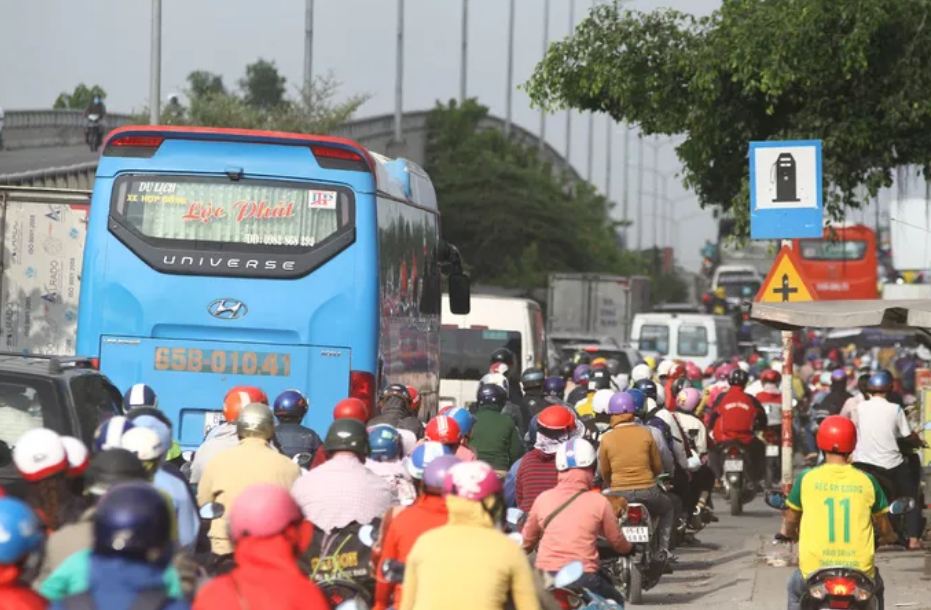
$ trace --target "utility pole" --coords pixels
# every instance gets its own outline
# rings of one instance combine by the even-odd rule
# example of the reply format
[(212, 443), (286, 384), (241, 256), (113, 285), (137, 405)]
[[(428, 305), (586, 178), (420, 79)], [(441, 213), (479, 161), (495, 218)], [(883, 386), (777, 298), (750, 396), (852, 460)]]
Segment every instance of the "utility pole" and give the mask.
[(151, 30), (150, 85), (150, 124), (158, 124), (160, 120), (160, 81), (161, 59), (161, 0), (152, 0)]
[(468, 0), (462, 0), (461, 41), (460, 81), (460, 106), (464, 103), (467, 93), (467, 59), (468, 37)]
[(612, 118), (610, 115), (606, 115), (606, 124), (607, 122), (606, 137), (605, 172), (605, 196), (610, 202), (611, 198), (611, 184), (612, 162), (612, 146), (614, 123)]
[[(629, 222), (630, 218), (629, 213), (629, 187), (630, 153), (630, 132), (629, 125), (625, 122), (623, 125), (623, 154), (622, 177), (622, 219)], [(629, 249), (629, 228), (626, 224), (623, 230), (625, 247)]]
[(637, 185), (637, 250), (642, 252), (643, 246), (643, 231), (644, 233), (643, 221), (644, 217), (643, 212), (643, 200), (644, 146), (643, 133), (638, 131), (638, 152)]
[[(546, 52), (548, 48), (548, 35), (550, 11), (550, 0), (544, 0), (543, 21), (543, 41), (541, 58), (545, 57)], [(542, 151), (545, 145), (546, 125), (546, 114), (545, 110), (541, 109), (540, 114), (539, 143), (539, 149)]]
[(653, 136), (652, 160), (653, 170), (653, 210), (652, 217), (653, 247), (656, 248), (659, 246), (658, 236), (659, 212), (660, 201), (659, 192), (659, 167), (658, 163), (659, 157), (659, 145), (658, 136)]
[(402, 125), (403, 97), (403, 61), (404, 57), (403, 48), (404, 26), (404, 0), (397, 0), (397, 7), (398, 11), (397, 20), (396, 63), (395, 105), (394, 128), (394, 139), (397, 144), (403, 141)]
[(508, 40), (507, 67), (506, 111), (505, 131), (505, 135), (509, 136), (511, 131), (512, 119), (513, 75), (514, 34), (515, 20), (515, 0), (510, 0), (509, 5)]
[[(571, 151), (571, 129), (572, 125), (571, 120), (572, 119), (571, 110), (567, 108), (566, 113), (566, 125), (565, 136), (566, 140), (565, 149), (565, 158), (567, 163), (571, 164), (571, 159), (570, 155)], [(568, 35), (571, 36), (574, 28), (574, 14), (575, 0), (569, 0), (569, 30)]]
[(303, 79), (305, 94), (309, 94), (312, 89), (313, 69), (312, 70), (313, 54), (313, 33), (314, 11), (314, 0), (305, 0), (305, 28), (304, 51)]
[(593, 134), (594, 116), (593, 112), (589, 111), (588, 116), (588, 135), (587, 146), (588, 150), (587, 159), (587, 179), (591, 184), (593, 173), (593, 166), (594, 144)]
[(661, 200), (663, 212), (663, 219), (664, 221), (662, 235), (662, 242), (664, 247), (674, 247), (675, 245), (671, 243), (670, 235), (671, 237), (670, 226), (672, 225), (671, 210), (671, 203), (668, 198), (667, 190), (668, 184), (668, 176), (662, 176), (661, 196)]

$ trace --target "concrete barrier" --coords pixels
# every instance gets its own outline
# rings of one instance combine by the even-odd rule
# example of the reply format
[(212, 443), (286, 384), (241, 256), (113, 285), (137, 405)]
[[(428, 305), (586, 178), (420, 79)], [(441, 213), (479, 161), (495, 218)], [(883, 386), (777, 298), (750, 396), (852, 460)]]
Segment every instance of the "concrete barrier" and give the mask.
[[(3, 131), (4, 148), (11, 149), (74, 145), (84, 143), (84, 129), (86, 122), (83, 111), (75, 110), (10, 110), (5, 113), (5, 123)], [(133, 122), (133, 116), (125, 114), (114, 114), (106, 116), (104, 130), (108, 130)]]

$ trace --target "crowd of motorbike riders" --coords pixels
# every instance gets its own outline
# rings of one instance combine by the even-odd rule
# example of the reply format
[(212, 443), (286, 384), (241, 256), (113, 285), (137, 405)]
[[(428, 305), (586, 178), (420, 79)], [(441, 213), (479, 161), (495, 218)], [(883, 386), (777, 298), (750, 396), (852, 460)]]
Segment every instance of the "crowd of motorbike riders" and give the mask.
[[(124, 396), (125, 413), (101, 422), (91, 447), (42, 427), (24, 432), (13, 448), (14, 463), (27, 485), (25, 500), (0, 496), (0, 607), (7, 609), (207, 610), (222, 609), (328, 609), (345, 599), (366, 599), (375, 609), (433, 610), (571, 607), (546, 592), (552, 574), (573, 562), (581, 562), (581, 574), (570, 587), (598, 595), (607, 608), (623, 603), (625, 586), (605, 564), (635, 552), (642, 540), (628, 541), (622, 531), (634, 506), (643, 507), (654, 524), (654, 548), (644, 569), (658, 576), (675, 569), (677, 544), (686, 544), (714, 518), (712, 492), (722, 484), (722, 447), (739, 446), (747, 459), (749, 491), (763, 490), (767, 476), (766, 431), (775, 424), (771, 406), (780, 404), (780, 364), (759, 358), (721, 363), (703, 371), (690, 362), (637, 363), (626, 380), (616, 374), (615, 363), (581, 353), (548, 377), (539, 367), (517, 371), (514, 354), (502, 348), (493, 354), (473, 405), (446, 407), (424, 423), (417, 389), (399, 384), (388, 385), (372, 413), (363, 401), (350, 397), (333, 406), (333, 422), (322, 438), (300, 423), (310, 407), (300, 390), (287, 390), (271, 401), (259, 387), (230, 388), (223, 401), (224, 422), (211, 429), (193, 456), (181, 453), (153, 388), (137, 383)], [(907, 451), (921, 443), (910, 430), (895, 377), (856, 352), (835, 350), (824, 357), (808, 354), (794, 379), (798, 453), (825, 468), (860, 468), (882, 483), (867, 500), (882, 542), (900, 538), (908, 548), (920, 548), (921, 513), (910, 512), (897, 532), (881, 519), (887, 496), (917, 496), (918, 480)], [(800, 537), (801, 570), (789, 584), (789, 608), (798, 607), (802, 578), (818, 566), (819, 551), (811, 533), (819, 528), (802, 476), (790, 496), (781, 538)], [(856, 558), (874, 577), (871, 543), (856, 548)]]

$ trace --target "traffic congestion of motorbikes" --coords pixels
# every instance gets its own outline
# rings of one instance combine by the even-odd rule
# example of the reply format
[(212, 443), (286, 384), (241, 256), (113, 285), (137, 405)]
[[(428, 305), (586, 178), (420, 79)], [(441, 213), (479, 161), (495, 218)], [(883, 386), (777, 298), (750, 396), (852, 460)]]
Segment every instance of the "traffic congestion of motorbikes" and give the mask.
[[(787, 497), (779, 489), (782, 363), (753, 354), (700, 369), (692, 362), (647, 359), (625, 372), (616, 363), (581, 350), (556, 370), (516, 369), (514, 354), (503, 348), (492, 353), (474, 403), (449, 407), (425, 418), (416, 388), (389, 383), (372, 414), (362, 401), (350, 397), (331, 407), (309, 405), (300, 390), (289, 390), (271, 400), (258, 386), (231, 387), (223, 402), (224, 421), (209, 431), (195, 453), (182, 452), (172, 440), (171, 421), (158, 410), (157, 389), (140, 383), (126, 390), (123, 414), (101, 422), (91, 447), (41, 427), (25, 431), (13, 448), (14, 463), (27, 485), (26, 499), (0, 498), (0, 604), (5, 608), (106, 608), (114, 600), (138, 599), (133, 608), (403, 608), (610, 608), (637, 603), (677, 568), (677, 549), (694, 543), (722, 509), (736, 516), (757, 494), (789, 516), (777, 540), (794, 540), (791, 514), (801, 509), (797, 488)], [(914, 452), (922, 443), (914, 433), (915, 375), (922, 353), (902, 348), (830, 347), (812, 333), (796, 336), (793, 380), (795, 454), (797, 467), (854, 463), (877, 480), (893, 520), (889, 532), (878, 526), (877, 541), (921, 549), (920, 466)], [(810, 575), (800, 599), (809, 604), (838, 598), (844, 607), (870, 607), (879, 591), (872, 575), (840, 566)], [(877, 459), (856, 435), (878, 402), (893, 405), (900, 446), (899, 460)], [(309, 408), (332, 408), (334, 421), (322, 436), (299, 424)], [(452, 576), (469, 565), (467, 588)], [(848, 435), (831, 445), (831, 433)]]

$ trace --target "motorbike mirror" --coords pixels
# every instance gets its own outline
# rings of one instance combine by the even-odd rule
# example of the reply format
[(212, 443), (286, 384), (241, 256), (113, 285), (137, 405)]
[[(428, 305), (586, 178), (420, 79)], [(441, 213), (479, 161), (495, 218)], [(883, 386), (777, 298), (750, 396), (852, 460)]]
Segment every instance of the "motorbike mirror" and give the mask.
[(889, 513), (893, 515), (901, 515), (911, 511), (916, 507), (916, 503), (913, 497), (901, 497), (892, 502), (889, 507)]
[(373, 547), (375, 542), (374, 537), (374, 527), (369, 524), (361, 526), (358, 532), (358, 537), (360, 541), (364, 545), (369, 548)]
[(558, 571), (554, 578), (554, 586), (557, 588), (565, 588), (571, 585), (580, 579), (584, 572), (584, 567), (581, 561), (576, 560), (569, 563)]
[(514, 507), (509, 507), (506, 512), (506, 519), (507, 523), (515, 527), (519, 526), (524, 516), (524, 511), (518, 508)]
[(199, 512), (200, 517), (205, 520), (213, 520), (218, 519), (224, 515), (225, 511), (224, 505), (218, 502), (208, 502), (200, 507)]
[(507, 534), (507, 537), (514, 541), (516, 543), (522, 547), (524, 539), (520, 532), (512, 532)]
[(764, 502), (773, 509), (784, 510), (786, 507), (786, 496), (782, 492), (776, 491), (765, 493)]
[(190, 450), (184, 450), (181, 455), (184, 462), (189, 463), (193, 462), (194, 452)]
[(311, 464), (313, 459), (313, 455), (309, 453), (305, 452), (301, 452), (296, 454), (292, 457), (292, 461), (300, 467), (305, 470), (309, 470)]
[(363, 601), (356, 598), (354, 598), (343, 602), (336, 606), (336, 610), (369, 610), (369, 606)]
[(390, 559), (383, 562), (381, 571), (384, 579), (390, 583), (403, 583), (405, 564), (396, 560)]

